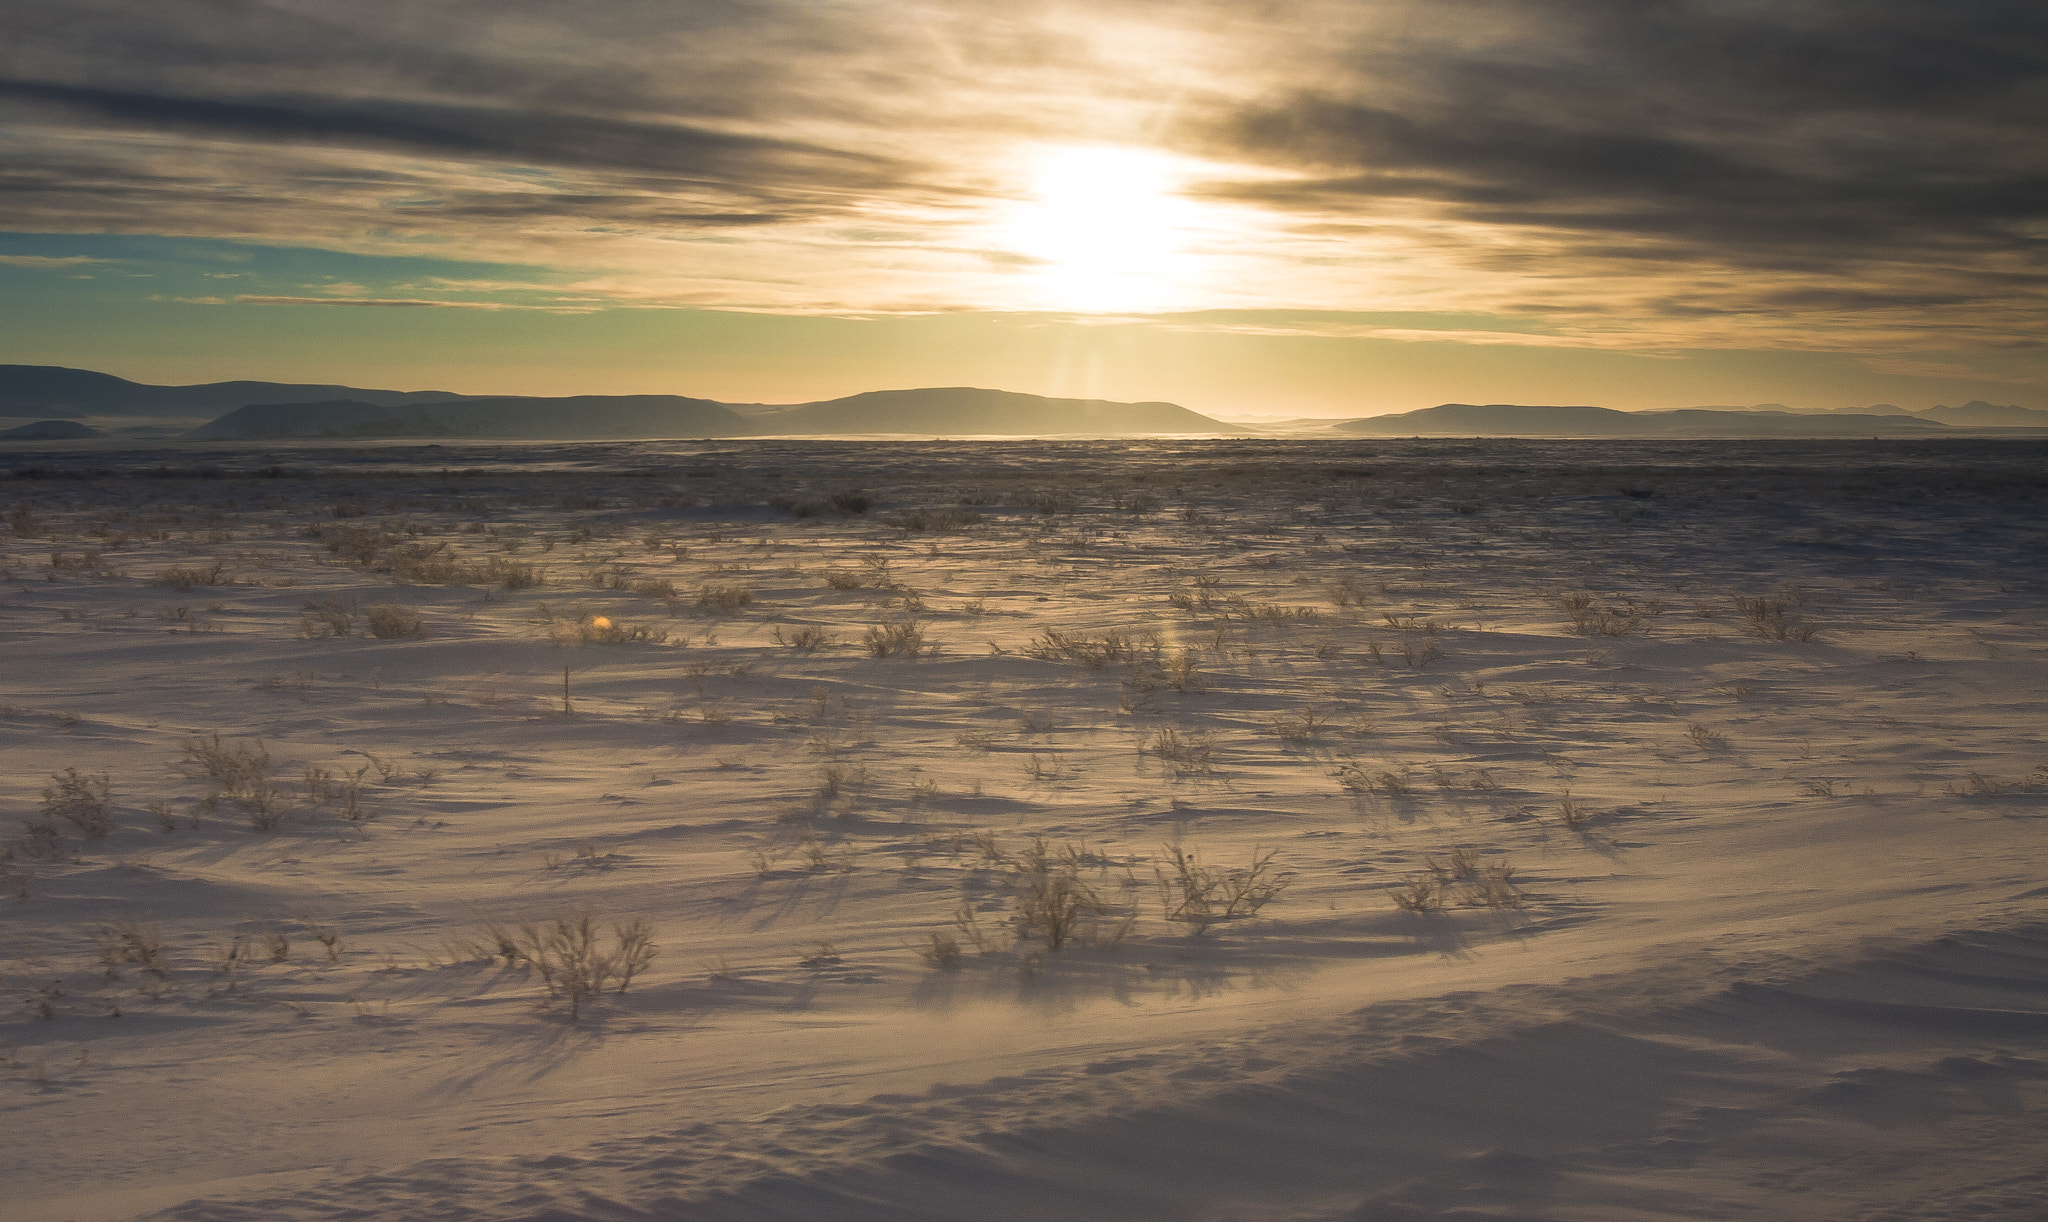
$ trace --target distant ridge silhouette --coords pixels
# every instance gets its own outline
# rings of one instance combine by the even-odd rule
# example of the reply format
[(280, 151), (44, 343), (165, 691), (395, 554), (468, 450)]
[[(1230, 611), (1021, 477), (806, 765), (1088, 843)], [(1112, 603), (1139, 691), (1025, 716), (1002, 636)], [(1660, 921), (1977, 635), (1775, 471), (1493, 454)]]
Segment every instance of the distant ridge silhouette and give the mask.
[[(57, 366), (0, 364), (0, 415), (38, 422), (0, 434), (14, 440), (87, 438), (55, 424), (87, 418), (122, 417), (165, 421), (144, 429), (131, 419), (98, 422), (115, 433), (158, 436), (204, 419), (182, 436), (202, 440), (334, 438), (606, 439), (834, 435), (990, 436), (1263, 435), (1275, 431), (1231, 424), (1171, 403), (1062, 398), (976, 387), (941, 387), (877, 391), (790, 405), (736, 404), (676, 395), (472, 396), (443, 391), (403, 391), (243, 380), (184, 386), (155, 386), (93, 371)], [(1444, 404), (1415, 411), (1329, 422), (1297, 421), (1289, 432), (1527, 437), (1613, 436), (1791, 437), (1939, 435), (1953, 429), (2048, 429), (2048, 411), (1974, 400), (1959, 407), (1937, 406), (1916, 413), (1885, 403), (1866, 409), (1792, 410), (1775, 403), (1632, 412), (1587, 405)]]
[(1786, 436), (1925, 435), (1947, 431), (1943, 423), (1910, 415), (1793, 414), (1788, 412), (1698, 408), (1651, 412), (1627, 412), (1593, 406), (1445, 404), (1416, 411), (1344, 421), (1334, 426), (1337, 431), (1356, 434), (1426, 434), (1472, 436), (1564, 437), (1569, 436)]
[(367, 390), (337, 385), (279, 383), (259, 381), (232, 381), (185, 386), (161, 386), (138, 383), (107, 374), (58, 366), (0, 364), (0, 414), (63, 418), (91, 415), (186, 417), (222, 412), (251, 403), (306, 403), (349, 398), (383, 406), (452, 400), (463, 397), (450, 392)]
[(729, 404), (675, 395), (467, 396), (446, 392), (373, 390), (334, 385), (234, 381), (182, 387), (152, 386), (96, 372), (52, 366), (0, 365), (0, 414), (56, 417), (133, 416), (164, 418), (215, 416), (184, 436), (210, 440), (248, 439), (418, 437), (595, 439), (830, 434), (1010, 435), (1247, 434), (1245, 430), (1169, 403), (1057, 398), (998, 390), (962, 387), (877, 391), (795, 405)]

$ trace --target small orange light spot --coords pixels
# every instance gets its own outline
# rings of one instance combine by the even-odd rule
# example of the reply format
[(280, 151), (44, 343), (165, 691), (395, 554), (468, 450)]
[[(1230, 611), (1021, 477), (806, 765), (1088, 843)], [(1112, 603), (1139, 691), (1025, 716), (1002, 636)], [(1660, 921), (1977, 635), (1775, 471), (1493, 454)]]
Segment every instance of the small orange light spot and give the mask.
[(600, 629), (611, 627), (611, 622), (607, 617), (601, 616), (595, 616), (591, 621), (592, 626)]

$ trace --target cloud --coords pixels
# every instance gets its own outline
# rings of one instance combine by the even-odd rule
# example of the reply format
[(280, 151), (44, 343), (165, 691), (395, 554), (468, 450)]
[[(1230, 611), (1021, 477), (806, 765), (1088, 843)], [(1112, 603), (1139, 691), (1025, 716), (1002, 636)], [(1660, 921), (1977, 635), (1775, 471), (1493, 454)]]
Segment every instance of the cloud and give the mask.
[(310, 305), (391, 308), (459, 309), (489, 311), (540, 311), (552, 313), (587, 313), (593, 307), (570, 304), (541, 305), (499, 302), (453, 301), (417, 298), (387, 298), (263, 295), (242, 294), (231, 297), (187, 297), (177, 299), (186, 304), (288, 306)]
[[(828, 189), (857, 189), (883, 182), (892, 166), (886, 158), (789, 140), (722, 132), (682, 121), (662, 122), (529, 109), (503, 103), (462, 105), (412, 100), (287, 96), (235, 99), (0, 78), (0, 100), (36, 104), (76, 114), (81, 119), (130, 130), (153, 130), (259, 143), (331, 144), (347, 148), (388, 150), (429, 157), (603, 171), (627, 171), (640, 178), (676, 177), (754, 199), (808, 198)], [(603, 201), (577, 199), (584, 208)]]
[(62, 256), (0, 255), (0, 266), (10, 266), (53, 269), (109, 262), (104, 259), (82, 256)]
[[(407, 253), (550, 268), (578, 292), (618, 302), (786, 310), (1015, 309), (1033, 258), (989, 236), (993, 218), (1027, 186), (1018, 151), (1058, 143), (1155, 146), (1205, 163), (1190, 194), (1236, 227), (1195, 246), (1184, 308), (1528, 314), (1562, 343), (1944, 348), (2043, 341), (2038, 295), (2048, 286), (2048, 147), (2040, 139), (2040, 100), (2048, 91), (2048, 12), (2032, 0), (1780, 0), (1094, 0), (840, 0), (449, 0), (313, 6), (242, 0), (0, 0), (8, 41), (0, 50), (0, 228), (42, 232), (170, 233), (380, 254)], [(1477, 327), (1462, 342), (1544, 344), (1552, 340)]]
[[(2042, 239), (2048, 232), (2048, 167), (2037, 114), (2048, 69), (2048, 9), (2004, 0), (1962, 6), (1903, 0), (1734, 5), (1698, 0), (1435, 0), (1427, 6), (1363, 6), (1350, 21), (1333, 5), (1328, 38), (1291, 65), (1301, 84), (1282, 81), (1189, 124), (1188, 138), (1208, 150), (1294, 171), (1293, 179), (1211, 184), (1210, 193), (1314, 219), (1451, 222), (1524, 235), (1541, 247), (1554, 272), (1664, 275), (1669, 264), (1689, 264), (1693, 275), (1765, 273), (1750, 308), (1931, 309), (2040, 291)], [(1943, 291), (1895, 293), (1885, 285), (1902, 274), (1942, 279)], [(1789, 274), (1825, 281), (1794, 290), (1776, 283)]]

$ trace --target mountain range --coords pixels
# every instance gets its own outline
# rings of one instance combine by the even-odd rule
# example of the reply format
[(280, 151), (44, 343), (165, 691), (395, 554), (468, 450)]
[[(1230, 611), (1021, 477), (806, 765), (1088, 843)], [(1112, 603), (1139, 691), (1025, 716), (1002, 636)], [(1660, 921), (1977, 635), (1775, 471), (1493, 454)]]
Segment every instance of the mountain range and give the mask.
[(1997, 427), (2048, 427), (2048, 412), (2017, 405), (1999, 405), (1980, 400), (1973, 400), (1960, 406), (1939, 405), (1919, 411), (1912, 411), (1890, 404), (1876, 404), (1866, 408), (1849, 408), (1806, 410), (1789, 408), (1782, 404), (1762, 404), (1749, 407), (1715, 407), (1707, 410), (1786, 413), (1797, 415), (1836, 415), (1908, 416), (1949, 425), (1974, 428)]
[(0, 365), (0, 416), (30, 416), (66, 419), (95, 416), (190, 418), (213, 415), (253, 403), (305, 403), (348, 398), (382, 406), (447, 401), (465, 397), (451, 392), (366, 390), (337, 385), (295, 384), (254, 381), (233, 381), (183, 386), (162, 386), (137, 383), (108, 374), (56, 366)]
[[(1627, 412), (1594, 406), (1445, 404), (1415, 411), (1346, 421), (1333, 427), (1346, 434), (1384, 434), (1482, 436), (1787, 436), (1928, 435), (1950, 431), (1950, 425), (1911, 414), (1819, 413), (1702, 408), (1661, 411)], [(2048, 425), (2048, 412), (2039, 412), (2041, 425)]]
[(0, 365), (0, 416), (47, 418), (38, 424), (106, 416), (163, 420), (215, 416), (180, 435), (198, 440), (422, 437), (601, 439), (840, 434), (1041, 435), (1076, 434), (1245, 434), (1249, 431), (1165, 402), (1132, 403), (1050, 397), (998, 390), (961, 387), (868, 392), (837, 399), (791, 405), (733, 404), (674, 395), (464, 396), (447, 392), (366, 390), (332, 385), (232, 382), (183, 387), (149, 386), (94, 372), (57, 367)]
[(367, 438), (439, 437), (562, 438), (617, 439), (622, 438), (732, 436), (753, 433), (746, 419), (718, 402), (677, 396), (641, 395), (540, 398), (495, 396), (384, 406), (353, 398), (304, 403), (268, 402), (239, 407), (185, 435), (194, 439), (265, 439), (306, 437)]
[(1914, 412), (1883, 403), (1864, 410), (1796, 411), (1779, 404), (1632, 412), (1589, 406), (1444, 404), (1415, 411), (1340, 421), (1297, 421), (1284, 430), (1227, 423), (1170, 403), (1061, 398), (969, 387), (873, 391), (830, 400), (787, 405), (737, 404), (673, 395), (467, 396), (451, 392), (374, 390), (336, 385), (235, 381), (189, 386), (154, 386), (96, 372), (52, 366), (0, 365), (0, 417), (35, 422), (0, 434), (11, 440), (82, 438), (96, 435), (77, 422), (89, 420), (116, 434), (213, 440), (312, 438), (419, 438), (596, 439), (837, 435), (1028, 436), (1150, 434), (1251, 436), (1264, 435), (1648, 436), (1711, 437), (1922, 436), (1966, 429), (2048, 428), (2048, 411), (1978, 402)]

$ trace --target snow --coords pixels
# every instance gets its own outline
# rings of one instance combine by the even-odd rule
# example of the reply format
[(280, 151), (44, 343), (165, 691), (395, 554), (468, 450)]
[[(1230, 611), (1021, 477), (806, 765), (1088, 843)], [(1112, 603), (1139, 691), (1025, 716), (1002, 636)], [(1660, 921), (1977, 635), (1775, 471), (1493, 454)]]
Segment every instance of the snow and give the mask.
[[(5, 895), (0, 895), (0, 1217), (27, 1219), (810, 1219), (2037, 1218), (2048, 1214), (2048, 883), (2038, 866), (2048, 794), (2041, 442), (1158, 441), (915, 443), (797, 442), (239, 446), (34, 443), (0, 454), (0, 726)], [(600, 931), (645, 920), (658, 950), (643, 976), (571, 1006), (491, 937), (587, 911)], [(1226, 874), (1269, 852), (1279, 891), (1255, 911), (1207, 923), (1167, 920), (1159, 878), (1176, 845)], [(1041, 925), (1013, 941), (1020, 894), (1060, 877), (1099, 903), (1057, 950)], [(924, 647), (875, 657), (870, 628), (919, 623)], [(261, 762), (254, 788), (205, 776), (205, 753)], [(1459, 871), (1436, 910), (1402, 911), (1393, 898)], [(1485, 867), (1507, 864), (1513, 904), (1481, 904)], [(103, 774), (112, 832), (82, 836)], [(835, 513), (829, 495), (859, 490), (874, 507)]]

